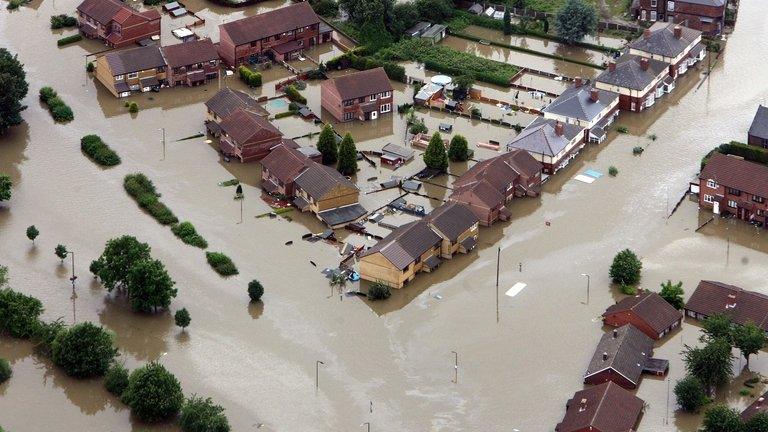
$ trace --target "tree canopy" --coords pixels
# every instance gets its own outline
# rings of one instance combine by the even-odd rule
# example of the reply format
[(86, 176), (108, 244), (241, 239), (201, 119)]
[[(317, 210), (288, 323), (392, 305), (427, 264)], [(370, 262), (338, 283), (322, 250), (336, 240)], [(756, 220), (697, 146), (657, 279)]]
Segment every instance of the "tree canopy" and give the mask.
[(684, 307), (684, 297), (683, 299), (684, 292), (681, 281), (675, 284), (674, 284), (669, 280), (661, 284), (661, 288), (660, 296), (663, 298), (674, 307), (679, 310)]
[[(23, 120), (20, 113), (27, 108), (21, 102), (27, 94), (28, 90), (28, 84), (26, 81), (26, 75), (23, 64), (19, 62), (17, 56), (12, 54), (5, 48), (0, 48), (0, 135), (4, 134), (10, 127), (20, 124)], [(2, 187), (0, 187), (0, 201), (3, 200), (1, 193)]]
[(181, 385), (174, 375), (168, 371), (160, 363), (152, 362), (144, 366), (136, 369), (130, 374), (128, 385), (122, 393), (122, 400), (130, 407), (132, 412), (136, 417), (145, 422), (157, 422), (168, 418), (178, 413), (184, 401)]
[(35, 240), (39, 235), (39, 230), (33, 225), (32, 225), (27, 228), (26, 233), (27, 238), (33, 242), (33, 245)]
[(566, 4), (557, 12), (556, 21), (557, 34), (568, 43), (572, 44), (581, 40), (585, 35), (593, 33), (596, 29), (598, 20), (596, 11), (594, 7), (583, 0), (567, 0)]
[(0, 173), (0, 201), (6, 201), (10, 199), (12, 195), (12, 189), (13, 185), (12, 181), (9, 176), (4, 174)]
[(131, 306), (134, 311), (147, 313), (155, 311), (159, 308), (168, 308), (172, 299), (176, 296), (177, 290), (173, 288), (175, 283), (167, 272), (163, 264), (158, 260), (143, 260), (134, 264), (130, 270), (126, 279), (125, 287), (128, 294)]
[(732, 339), (732, 332), (733, 324), (730, 318), (723, 314), (715, 314), (708, 317), (702, 321), (703, 331), (706, 337), (711, 340), (721, 338), (730, 342)]
[(690, 412), (694, 412), (707, 403), (708, 399), (706, 394), (706, 390), (701, 382), (697, 377), (689, 375), (676, 383), (674, 390), (678, 405), (684, 410)]
[(319, 136), (317, 144), (317, 149), (322, 155), (322, 163), (328, 165), (336, 163), (338, 155), (338, 151), (336, 141), (336, 137), (332, 127), (327, 123), (323, 128)]
[(150, 259), (150, 247), (145, 243), (139, 242), (134, 236), (123, 236), (108, 241), (102, 254), (90, 268), (95, 271), (95, 275), (99, 277), (107, 290), (111, 292), (115, 288), (122, 289), (126, 282), (128, 275), (134, 264), (140, 261)]
[(423, 159), (427, 167), (436, 170), (445, 171), (448, 166), (448, 159), (446, 149), (442, 138), (439, 132), (435, 132), (431, 138), (423, 156)]
[(8, 334), (13, 337), (18, 338), (28, 338), (33, 335), (38, 326), (40, 316), (44, 310), (41, 302), (37, 298), (15, 291), (10, 288), (3, 288), (5, 276), (4, 267), (0, 267), (0, 334)]
[(704, 416), (701, 432), (741, 432), (743, 429), (743, 425), (739, 412), (722, 404), (718, 404), (707, 410)]
[(632, 285), (637, 284), (640, 280), (641, 275), (642, 263), (634, 252), (628, 249), (624, 249), (616, 255), (610, 268), (609, 274), (613, 282), (619, 284)]
[(190, 314), (186, 308), (182, 308), (176, 312), (174, 316), (175, 324), (183, 329), (190, 325), (191, 319)]
[(749, 359), (750, 355), (758, 353), (766, 344), (766, 336), (764, 331), (754, 323), (750, 321), (743, 325), (733, 327), (732, 332), (732, 337), (733, 345), (740, 350), (742, 354), (745, 358), (747, 367), (749, 367)]
[(452, 0), (415, 0), (415, 5), (421, 20), (436, 23), (441, 23), (447, 21), (452, 17), (454, 10), (454, 6)]
[(248, 285), (248, 293), (250, 298), (252, 302), (260, 301), (264, 293), (264, 289), (262, 285), (259, 281), (254, 279)]
[(68, 375), (78, 378), (85, 378), (104, 375), (118, 352), (114, 345), (114, 335), (105, 329), (90, 322), (82, 322), (59, 332), (52, 344), (53, 362), (63, 368)]
[(180, 424), (182, 432), (230, 432), (230, 427), (227, 418), (224, 413), (224, 408), (218, 405), (214, 404), (210, 398), (204, 398), (194, 395), (188, 399), (181, 410), (180, 419)]
[(466, 161), (470, 158), (470, 153), (467, 141), (465, 137), (461, 135), (454, 135), (451, 140), (449, 145), (448, 154), (448, 158), (452, 161), (457, 162), (461, 162)]
[(338, 161), (337, 170), (342, 174), (348, 176), (354, 175), (357, 171), (358, 168), (357, 163), (357, 152), (354, 141), (350, 133), (347, 133), (342, 140), (338, 152)]
[(761, 412), (756, 414), (745, 423), (744, 428), (744, 432), (763, 432), (768, 431), (768, 412)]
[(731, 353), (731, 345), (725, 338), (717, 338), (708, 341), (706, 345), (702, 347), (691, 347), (686, 345), (682, 353), (688, 374), (697, 377), (705, 387), (710, 395), (713, 394), (716, 386), (727, 383), (732, 375), (732, 369), (733, 357)]

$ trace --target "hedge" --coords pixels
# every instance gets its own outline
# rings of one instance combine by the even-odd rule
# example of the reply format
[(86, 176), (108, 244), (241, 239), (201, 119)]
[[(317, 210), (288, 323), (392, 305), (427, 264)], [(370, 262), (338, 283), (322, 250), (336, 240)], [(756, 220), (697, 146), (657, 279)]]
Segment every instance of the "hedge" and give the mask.
[(735, 141), (730, 141), (732, 142), (722, 144), (710, 152), (702, 159), (701, 168), (703, 168), (708, 162), (712, 155), (716, 152), (728, 155), (734, 155), (745, 158), (745, 160), (765, 165), (768, 165), (768, 150), (761, 147), (753, 146), (743, 143)]
[(65, 14), (61, 14), (59, 15), (55, 15), (50, 17), (50, 25), (51, 29), (60, 29), (66, 27), (73, 27), (77, 25), (77, 20), (75, 17), (69, 16)]
[(102, 140), (98, 135), (86, 135), (81, 140), (81, 147), (82, 151), (97, 163), (104, 166), (114, 166), (120, 164), (121, 160), (118, 154), (106, 144)]
[(255, 72), (245, 66), (240, 66), (238, 69), (238, 73), (241, 80), (250, 87), (258, 87), (262, 85), (262, 76), (259, 72)]
[(208, 243), (202, 236), (198, 234), (195, 228), (191, 222), (185, 221), (171, 227), (172, 232), (186, 244), (204, 249), (208, 247)]
[(158, 199), (158, 194), (154, 185), (144, 174), (140, 173), (126, 175), (124, 179), (124, 188), (129, 195), (135, 200), (140, 207), (148, 212), (162, 225), (170, 225), (178, 223), (178, 219), (169, 208)]
[(274, 119), (279, 119), (293, 116), (297, 113), (294, 111), (285, 111), (287, 112), (283, 112), (276, 114), (275, 113)]
[(53, 118), (57, 122), (67, 122), (74, 119), (74, 115), (70, 107), (64, 103), (62, 99), (58, 97), (57, 92), (52, 88), (47, 86), (40, 89), (39, 94), (40, 99), (48, 108)]
[(228, 276), (240, 274), (237, 268), (230, 258), (224, 254), (220, 252), (206, 252), (206, 257), (207, 261), (212, 268), (221, 276)]
[(326, 65), (328, 68), (341, 69), (351, 67), (358, 70), (366, 70), (380, 67), (384, 68), (385, 72), (390, 79), (401, 82), (406, 82), (406, 73), (404, 67), (395, 63), (379, 59), (358, 55), (362, 51), (353, 50), (327, 61)]
[(286, 95), (290, 101), (302, 104), (306, 104), (307, 102), (306, 98), (300, 94), (297, 88), (293, 84), (283, 87), (283, 91)]
[(56, 42), (59, 47), (67, 45), (73, 43), (78, 42), (82, 40), (82, 35), (78, 34), (68, 36), (60, 39)]

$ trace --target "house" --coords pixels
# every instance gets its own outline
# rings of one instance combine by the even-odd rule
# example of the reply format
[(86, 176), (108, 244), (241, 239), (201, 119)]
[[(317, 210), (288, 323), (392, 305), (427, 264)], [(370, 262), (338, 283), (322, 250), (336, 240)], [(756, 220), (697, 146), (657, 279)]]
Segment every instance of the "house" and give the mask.
[(356, 185), (339, 173), (336, 169), (314, 162), (310, 162), (307, 167), (296, 178), (294, 182), (294, 203), (302, 212), (310, 211), (332, 228), (337, 228), (356, 221), (366, 215), (367, 211), (358, 204), (359, 196), (359, 190)]
[(253, 63), (267, 60), (278, 61), (297, 59), (305, 48), (330, 41), (332, 30), (321, 22), (308, 2), (298, 2), (285, 7), (251, 16), (220, 25), (220, 35), (219, 54), (224, 62), (233, 67), (248, 63)]
[(282, 144), (275, 146), (268, 155), (261, 160), (262, 169), (261, 182), (261, 188), (267, 193), (289, 197), (294, 197), (294, 185), (296, 177), (308, 167), (311, 161), (306, 155), (297, 149), (291, 146)]
[(321, 104), (337, 121), (344, 122), (352, 121), (356, 119), (363, 121), (376, 119), (381, 115), (391, 112), (393, 104), (393, 87), (383, 68), (379, 67), (334, 78), (324, 81), (321, 86)]
[(79, 31), (86, 37), (100, 40), (110, 47), (115, 48), (125, 47), (136, 43), (141, 40), (160, 35), (161, 14), (155, 9), (151, 9), (141, 12), (117, 0), (84, 0), (77, 8), (77, 18)]
[(652, 358), (654, 344), (653, 340), (631, 324), (627, 324), (623, 326), (603, 334), (586, 371), (584, 375), (584, 383), (591, 385), (613, 382), (626, 389), (635, 389), (639, 386), (641, 375), (647, 373), (662, 376), (666, 374), (669, 365), (667, 360), (657, 359)]
[(414, 157), (415, 152), (414, 151), (392, 143), (387, 143), (382, 149), (381, 160), (382, 164), (398, 166), (407, 162), (411, 161)]
[(746, 408), (741, 414), (741, 418), (744, 423), (748, 422), (751, 418), (760, 413), (768, 413), (768, 392), (766, 392)]
[(509, 152), (475, 164), (453, 183), (454, 189), (448, 201), (464, 204), (475, 213), (481, 225), (489, 226), (499, 219), (507, 220), (512, 216), (505, 205), (515, 197), (536, 196), (540, 193), (542, 178), (541, 174), (542, 166), (538, 161), (525, 151), (519, 150), (513, 150)]
[(651, 338), (657, 340), (662, 338), (681, 325), (683, 313), (675, 308), (655, 292), (645, 291), (633, 296), (627, 297), (609, 307), (602, 315), (604, 324), (615, 327), (631, 324)]
[(573, 86), (567, 89), (543, 110), (544, 117), (569, 124), (575, 124), (585, 128), (585, 141), (599, 143), (605, 139), (607, 126), (611, 125), (618, 114), (619, 94), (608, 91), (601, 90), (583, 82), (581, 78), (577, 77)]
[[(691, 59), (691, 52), (698, 47), (703, 48), (701, 31), (696, 30), (672, 23), (657, 22), (643, 32), (642, 36), (629, 43), (629, 54), (664, 62), (669, 65), (669, 76), (674, 79), (679, 75), (686, 73)], [(704, 53), (704, 49), (696, 52)]]
[(166, 62), (160, 48), (154, 45), (140, 47), (110, 52), (96, 59), (96, 77), (115, 97), (123, 97), (130, 96), (133, 91), (147, 92), (159, 89), (166, 79)]
[(414, 279), (418, 272), (431, 272), (441, 264), (440, 260), (442, 237), (430, 228), (426, 220), (419, 220), (402, 225), (371, 247), (359, 255), (359, 266), (361, 278), (372, 282), (382, 282), (394, 288), (401, 288), (408, 282)]
[(760, 105), (754, 117), (748, 132), (748, 144), (765, 148), (768, 148), (768, 107)]
[(585, 128), (579, 125), (566, 123), (557, 120), (538, 117), (506, 145), (508, 151), (515, 149), (527, 151), (531, 156), (543, 165), (543, 172), (547, 174), (553, 174), (562, 168), (568, 165), (571, 159), (575, 158), (584, 146)]
[(752, 322), (768, 333), (768, 296), (760, 293), (745, 290), (739, 287), (719, 282), (702, 280), (686, 304), (684, 309), (686, 316), (701, 320), (716, 314), (728, 315), (735, 324), (741, 325)]
[(405, 36), (413, 38), (416, 37), (420, 37), (422, 33), (426, 30), (432, 25), (430, 22), (426, 22), (422, 21), (423, 22), (419, 22), (405, 32)]
[(420, 38), (428, 40), (434, 44), (437, 44), (447, 36), (447, 26), (440, 24), (434, 24), (425, 30), (421, 33)]
[(479, 221), (476, 215), (466, 206), (462, 204), (454, 202), (450, 202), (442, 205), (433, 210), (424, 219), (430, 228), (442, 238), (440, 250), (440, 257), (444, 259), (451, 259), (455, 253), (468, 253), (476, 246), (479, 229)]
[(168, 46), (161, 48), (167, 64), (167, 74), (166, 79), (169, 86), (194, 86), (206, 83), (219, 77), (219, 58), (216, 48), (210, 39), (206, 38), (200, 40), (192, 41)]
[(704, 208), (711, 209), (714, 214), (732, 214), (745, 221), (768, 227), (768, 172), (768, 166), (744, 160), (738, 157), (726, 155), (716, 152), (711, 157), (699, 175), (699, 205)]
[(725, 15), (729, 0), (639, 0), (634, 10), (635, 17), (640, 21), (646, 23), (660, 21), (671, 23), (681, 24), (711, 36), (719, 35), (722, 31), (725, 23)]
[(218, 124), (221, 132), (220, 141), (220, 150), (226, 157), (234, 157), (243, 162), (263, 159), (272, 149), (283, 141), (283, 134), (265, 118), (251, 111), (241, 108), (233, 112)]
[[(608, 68), (595, 79), (595, 87), (600, 90), (613, 92), (619, 94), (619, 108), (623, 110), (639, 112), (652, 106), (657, 98), (661, 97), (670, 88), (674, 80), (669, 75), (669, 65), (662, 61), (631, 54), (624, 54), (615, 61), (609, 62)], [(669, 82), (665, 83), (667, 77)]]
[(555, 432), (631, 432), (636, 431), (643, 409), (644, 401), (611, 381), (576, 392), (566, 405), (566, 412), (564, 418), (555, 428)]
[(206, 125), (211, 133), (216, 136), (220, 136), (220, 129), (218, 125), (222, 120), (237, 110), (242, 109), (252, 112), (263, 117), (268, 117), (268, 111), (261, 106), (257, 101), (247, 94), (241, 91), (228, 88), (223, 88), (217, 92), (214, 96), (205, 102), (207, 110), (207, 116)]

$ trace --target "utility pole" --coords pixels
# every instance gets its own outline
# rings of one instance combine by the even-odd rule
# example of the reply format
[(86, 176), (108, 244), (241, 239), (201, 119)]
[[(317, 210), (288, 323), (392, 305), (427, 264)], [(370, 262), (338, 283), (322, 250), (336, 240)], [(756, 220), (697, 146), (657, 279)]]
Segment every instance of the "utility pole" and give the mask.
[(499, 307), (499, 279), (500, 261), (500, 257), (501, 247), (498, 247), (497, 252), (497, 256), (496, 279), (496, 314), (497, 324), (498, 324), (500, 320)]
[(586, 273), (582, 273), (581, 276), (583, 276), (587, 278), (586, 303), (583, 303), (587, 305), (589, 304), (590, 290), (590, 275)]
[(454, 355), (455, 359), (454, 368), (454, 378), (452, 382), (457, 383), (458, 383), (458, 353), (455, 351), (451, 351)]
[(316, 393), (319, 387), (319, 365), (324, 364), (322, 365), (326, 364), (322, 361), (318, 360), (316, 362)]
[(161, 160), (165, 160), (166, 156), (166, 141), (165, 128), (163, 127), (157, 130), (163, 131), (162, 132), (162, 142), (163, 156)]
[(367, 426), (367, 432), (370, 432), (370, 422), (365, 422), (361, 424), (361, 428), (363, 426)]
[(77, 323), (76, 322), (76, 302), (77, 297), (75, 283), (77, 277), (75, 274), (75, 264), (74, 257), (75, 253), (72, 251), (67, 251), (68, 255), (71, 255), (71, 261), (72, 275), (70, 278), (72, 285), (72, 296), (71, 296), (73, 311), (73, 324)]
[(243, 222), (243, 204), (244, 198), (242, 185), (240, 184), (239, 183), (236, 189), (235, 199), (239, 201), (240, 203), (240, 221), (236, 224), (242, 224)]

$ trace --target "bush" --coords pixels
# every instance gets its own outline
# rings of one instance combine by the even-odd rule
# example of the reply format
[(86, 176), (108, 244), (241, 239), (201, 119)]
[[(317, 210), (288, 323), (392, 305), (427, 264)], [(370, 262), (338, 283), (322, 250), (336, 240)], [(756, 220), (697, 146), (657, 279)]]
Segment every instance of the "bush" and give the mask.
[(73, 35), (69, 36), (57, 40), (57, 46), (61, 47), (70, 44), (81, 41), (82, 39), (82, 35), (78, 34)]
[(26, 339), (31, 337), (37, 328), (39, 317), (44, 311), (42, 304), (38, 299), (15, 291), (9, 288), (0, 289), (0, 334), (8, 334), (13, 337)]
[(406, 82), (406, 75), (404, 67), (393, 62), (377, 58), (368, 57), (360, 55), (361, 50), (357, 49), (348, 52), (330, 60), (326, 64), (327, 68), (336, 69), (353, 68), (361, 71), (380, 67), (384, 68), (385, 72), (390, 79), (401, 82)]
[(58, 29), (66, 27), (72, 27), (77, 26), (77, 20), (75, 17), (69, 16), (65, 14), (61, 14), (59, 15), (55, 15), (50, 17), (50, 25), (51, 29)]
[(175, 312), (174, 318), (175, 324), (183, 329), (190, 325), (191, 319), (190, 314), (186, 308), (183, 308)]
[(621, 292), (626, 295), (635, 295), (637, 294), (637, 290), (634, 286), (630, 285), (622, 284), (620, 286), (620, 292)]
[(169, 208), (159, 201), (157, 192), (153, 183), (143, 173), (127, 174), (124, 179), (124, 188), (128, 194), (132, 196), (139, 206), (148, 212), (162, 225), (169, 225), (178, 223), (178, 219)]
[(210, 398), (204, 399), (195, 395), (188, 399), (181, 410), (179, 422), (183, 432), (230, 432), (230, 426), (224, 412), (224, 408), (214, 404)]
[(42, 102), (47, 104), (50, 100), (57, 96), (57, 92), (52, 88), (48, 86), (44, 87), (39, 90), (39, 95), (40, 99)]
[(172, 232), (185, 243), (197, 247), (204, 249), (208, 247), (207, 241), (200, 235), (196, 232), (195, 228), (190, 221), (185, 221), (171, 227)]
[(120, 398), (128, 385), (129, 379), (129, 371), (124, 365), (117, 363), (113, 363), (106, 372), (104, 378), (104, 384), (106, 389), (112, 394)]
[(35, 325), (31, 338), (37, 352), (46, 357), (52, 357), (53, 349), (53, 343), (58, 335), (68, 327), (64, 323), (61, 318), (60, 318), (55, 321), (48, 323), (38, 321)]
[(89, 73), (93, 73), (95, 70), (95, 66), (93, 62), (88, 62), (86, 66), (86, 71)]
[(181, 408), (184, 400), (181, 386), (175, 376), (169, 372), (159, 363), (152, 362), (133, 371), (130, 375), (127, 387), (122, 394), (122, 400), (130, 407), (133, 414), (143, 422), (159, 422), (177, 414)]
[(262, 84), (262, 75), (258, 72), (253, 71), (246, 66), (240, 66), (238, 69), (238, 73), (240, 78), (244, 83), (250, 87), (260, 87)]
[(120, 164), (121, 160), (119, 156), (97, 135), (87, 135), (81, 139), (81, 148), (83, 152), (100, 165), (107, 166), (114, 166)]
[(458, 162), (467, 161), (470, 157), (470, 152), (466, 138), (461, 135), (454, 135), (451, 140), (449, 145), (448, 154), (449, 159), (454, 162)]
[(370, 285), (367, 295), (367, 298), (372, 301), (388, 299), (391, 295), (391, 289), (386, 283), (378, 281)]
[(641, 275), (642, 263), (634, 252), (628, 249), (624, 249), (616, 255), (610, 268), (609, 275), (614, 283), (621, 284), (635, 285), (640, 281)]
[(8, 11), (9, 10), (13, 10), (17, 9), (22, 5), (29, 3), (30, 0), (10, 0), (7, 6)]
[(409, 132), (412, 134), (424, 133), (425, 135), (428, 131), (428, 129), (423, 120), (424, 119), (420, 119), (415, 121), (410, 125)]
[(85, 378), (103, 375), (117, 354), (117, 350), (114, 346), (114, 336), (106, 330), (89, 322), (83, 322), (60, 332), (53, 341), (52, 350), (54, 363), (63, 368), (68, 375), (78, 378)]
[(10, 364), (7, 359), (1, 358), (0, 359), (0, 384), (1, 384), (9, 379), (12, 375), (12, 370)]
[(252, 302), (256, 302), (260, 301), (264, 293), (264, 289), (261, 283), (255, 279), (248, 283), (248, 293), (250, 298)]
[(704, 386), (698, 378), (689, 375), (676, 383), (674, 390), (678, 405), (684, 410), (690, 412), (698, 411), (698, 409), (708, 403), (708, 398), (706, 394), (706, 390)]
[(139, 111), (139, 107), (137, 103), (135, 102), (129, 102), (127, 106), (128, 108), (129, 113), (134, 114), (138, 113)]
[(618, 133), (627, 134), (629, 131), (629, 129), (625, 126), (617, 126), (617, 131)]
[(67, 122), (74, 119), (73, 113), (70, 107), (65, 104), (61, 98), (59, 98), (56, 91), (50, 87), (47, 86), (40, 89), (39, 94), (40, 100), (47, 105), (48, 109), (55, 121), (60, 122)]
[(285, 93), (289, 100), (296, 103), (304, 104), (308, 103), (305, 97), (301, 95), (295, 85), (291, 84), (283, 88), (283, 92)]
[(284, 112), (275, 114), (274, 117), (274, 119), (279, 119), (289, 117), (296, 115), (296, 111), (289, 110), (289, 111)]
[(613, 177), (617, 176), (619, 172), (617, 168), (614, 166), (610, 166), (608, 170), (609, 175)]
[(222, 276), (226, 276), (237, 275), (239, 272), (237, 268), (230, 258), (224, 254), (219, 252), (206, 252), (206, 258), (208, 263), (218, 274)]

